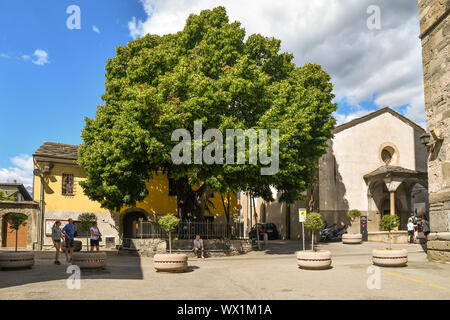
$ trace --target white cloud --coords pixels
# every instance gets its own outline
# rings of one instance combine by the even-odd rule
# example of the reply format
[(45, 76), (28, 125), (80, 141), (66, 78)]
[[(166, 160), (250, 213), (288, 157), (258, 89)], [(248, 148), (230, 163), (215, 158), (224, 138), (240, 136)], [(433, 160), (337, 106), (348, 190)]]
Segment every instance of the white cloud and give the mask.
[[(281, 1), (261, 0), (140, 0), (148, 17), (144, 22), (133, 17), (128, 24), (131, 37), (135, 38), (148, 33), (160, 35), (179, 31), (184, 27), (185, 21), (190, 13), (199, 14), (201, 10), (208, 9), (221, 5), (225, 6), (231, 21), (238, 20), (247, 31), (247, 36), (254, 33), (260, 33), (266, 36), (274, 36), (282, 41), (282, 50), (294, 53), (296, 65), (302, 65), (308, 62), (320, 63), (332, 77), (337, 100), (346, 99), (354, 109), (338, 115), (344, 120), (368, 111), (361, 107), (359, 103), (370, 99), (377, 93), (375, 103), (380, 107), (386, 106), (395, 107), (408, 105), (404, 114), (420, 124), (424, 122), (425, 116), (423, 92), (422, 56), (419, 35), (419, 22), (417, 2), (409, 0), (386, 1), (382, 0), (287, 0)], [(370, 16), (366, 11), (370, 5), (378, 5), (381, 10), (381, 30), (371, 30), (367, 29), (367, 20)]]
[(0, 53), (0, 58), (10, 59), (9, 58), (11, 57), (9, 55), (4, 53)]
[(337, 121), (337, 124), (335, 125), (340, 125), (353, 120), (357, 118), (362, 117), (366, 115), (371, 112), (370, 110), (362, 109), (361, 109), (354, 112), (352, 112), (348, 114), (344, 114), (336, 112), (334, 115)]
[(0, 168), (0, 182), (12, 182), (15, 180), (19, 183), (23, 184), (27, 187), (31, 187), (33, 179), (33, 158), (29, 155), (20, 155), (10, 159), (13, 166), (6, 168)]
[(99, 34), (100, 34), (100, 31), (98, 27), (94, 25), (92, 28), (93, 31)]
[(48, 53), (45, 51), (40, 49), (36, 49), (33, 55), (33, 58), (32, 63), (36, 64), (41, 66), (49, 63), (48, 58)]

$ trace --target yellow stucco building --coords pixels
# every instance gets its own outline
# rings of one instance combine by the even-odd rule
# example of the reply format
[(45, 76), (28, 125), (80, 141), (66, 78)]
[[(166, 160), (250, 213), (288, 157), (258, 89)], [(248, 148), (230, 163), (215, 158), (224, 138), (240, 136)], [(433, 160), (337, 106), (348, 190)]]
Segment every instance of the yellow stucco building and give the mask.
[[(84, 194), (79, 182), (85, 179), (86, 175), (84, 169), (75, 164), (78, 157), (78, 146), (49, 142), (45, 142), (33, 155), (34, 166), (33, 195), (34, 200), (39, 203), (43, 198), (44, 206), (44, 220), (43, 242), (44, 246), (51, 246), (51, 227), (56, 220), (61, 220), (63, 224), (71, 217), (75, 222), (81, 213), (93, 213), (97, 216), (100, 230), (104, 237), (103, 245), (114, 247), (118, 242), (119, 234), (126, 238), (136, 237), (136, 223), (141, 218), (145, 221), (156, 221), (159, 215), (170, 213), (177, 214), (177, 197), (169, 187), (169, 180), (166, 174), (158, 173), (147, 183), (149, 196), (132, 208), (123, 208), (120, 213), (110, 213), (107, 209), (101, 208), (100, 203), (91, 200)], [(205, 214), (208, 220), (223, 220), (225, 215), (220, 194), (215, 194), (211, 200), (213, 204)], [(231, 195), (231, 215), (237, 215), (237, 197), (235, 193)], [(39, 226), (42, 220), (36, 219), (36, 230), (40, 229)], [(45, 187), (41, 190), (41, 181)]]

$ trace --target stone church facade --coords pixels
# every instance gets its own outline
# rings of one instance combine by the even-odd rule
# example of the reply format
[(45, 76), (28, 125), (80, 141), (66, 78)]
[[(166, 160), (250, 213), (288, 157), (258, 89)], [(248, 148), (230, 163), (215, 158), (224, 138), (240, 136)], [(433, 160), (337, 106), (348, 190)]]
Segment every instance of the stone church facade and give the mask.
[[(308, 212), (315, 211), (320, 212), (324, 220), (329, 224), (348, 225), (348, 232), (359, 232), (359, 220), (351, 224), (346, 212), (352, 209), (359, 209), (368, 220), (369, 241), (384, 241), (387, 233), (379, 228), (379, 221), (384, 214), (396, 214), (400, 216), (401, 224), (395, 237), (397, 242), (406, 242), (406, 224), (411, 213), (420, 216), (427, 215), (428, 206), (427, 181), (427, 150), (420, 140), (421, 135), (425, 133), (424, 129), (393, 110), (386, 107), (334, 128), (333, 138), (329, 140), (327, 153), (319, 159), (318, 183), (315, 188), (305, 193), (307, 201), (299, 201), (290, 205), (276, 201), (268, 203), (256, 198), (257, 222), (273, 222), (278, 228), (282, 238), (289, 239), (297, 239), (302, 236), (298, 213), (298, 208), (306, 208)], [(255, 224), (253, 213), (250, 222), (250, 212), (249, 199), (243, 195), (241, 200), (243, 220), (248, 224)]]
[(420, 29), (423, 52), (423, 63), (425, 98), (426, 123), (429, 141), (428, 146), (429, 151), (428, 166), (430, 213), (430, 224), (431, 232), (428, 243), (428, 255), (431, 259), (450, 261), (450, 98), (450, 67), (449, 60), (450, 54), (449, 50), (450, 36), (450, 0), (419, 0)]

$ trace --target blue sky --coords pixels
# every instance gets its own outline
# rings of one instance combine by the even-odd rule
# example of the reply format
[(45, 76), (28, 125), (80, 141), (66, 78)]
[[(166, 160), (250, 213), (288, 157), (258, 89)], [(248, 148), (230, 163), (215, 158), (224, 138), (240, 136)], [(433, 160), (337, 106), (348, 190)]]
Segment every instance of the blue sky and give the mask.
[[(116, 46), (125, 44), (131, 40), (127, 24), (131, 16), (139, 16), (144, 13), (139, 1), (117, 1), (105, 0), (65, 1), (61, 0), (27, 1), (20, 0), (8, 1), (1, 0), (0, 5), (0, 27), (3, 31), (0, 36), (0, 114), (0, 159), (0, 168), (8, 168), (11, 164), (10, 158), (23, 154), (31, 155), (44, 141), (54, 141), (71, 144), (81, 143), (80, 131), (84, 124), (84, 116), (93, 117), (97, 106), (101, 102), (100, 97), (104, 90), (104, 68), (107, 58), (114, 56)], [(81, 30), (69, 30), (66, 25), (66, 20), (70, 15), (66, 13), (67, 6), (77, 4), (81, 10)], [(48, 62), (43, 65), (35, 65), (31, 59), (22, 59), (24, 55), (32, 56), (37, 49), (44, 50), (48, 55)], [(97, 27), (100, 33), (93, 32), (93, 26)]]
[[(0, 181), (17, 179), (29, 186), (31, 179), (31, 155), (45, 140), (77, 145), (81, 143), (80, 132), (84, 125), (84, 117), (94, 117), (97, 105), (102, 103), (100, 97), (104, 90), (104, 69), (107, 59), (114, 56), (116, 47), (146, 33), (161, 34), (180, 30), (188, 14), (219, 5), (225, 5), (232, 20), (239, 20), (249, 33), (258, 32), (282, 39), (283, 49), (294, 53), (298, 65), (308, 62), (320, 63), (331, 74), (335, 87), (339, 109), (335, 116), (341, 123), (388, 105), (423, 125), (423, 92), (420, 45), (418, 34), (417, 4), (411, 6), (411, 1), (397, 0), (395, 5), (381, 0), (363, 0), (356, 5), (350, 0), (333, 1), (319, 0), (312, 2), (301, 0), (277, 2), (266, 0), (244, 2), (236, 0), (194, 0), (190, 1), (172, 0), (85, 0), (81, 1), (49, 0), (32, 1), (16, 0), (12, 1), (0, 0), (0, 136)], [(378, 1), (382, 11), (382, 30), (370, 31), (366, 28), (367, 6)], [(81, 30), (69, 30), (65, 24), (69, 16), (65, 11), (72, 4), (81, 8)]]

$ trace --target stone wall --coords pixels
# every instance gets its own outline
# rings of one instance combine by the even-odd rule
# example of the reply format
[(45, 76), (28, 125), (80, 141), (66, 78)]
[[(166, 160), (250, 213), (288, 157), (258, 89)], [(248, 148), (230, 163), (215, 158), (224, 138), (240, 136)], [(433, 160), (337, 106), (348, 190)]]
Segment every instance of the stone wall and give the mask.
[[(204, 240), (205, 251), (208, 256), (223, 255), (233, 255), (244, 254), (252, 250), (252, 246), (250, 240), (220, 240), (214, 239)], [(124, 239), (124, 245), (129, 249), (134, 249), (141, 256), (152, 256), (158, 253), (166, 253), (169, 249), (168, 241), (163, 239)], [(193, 240), (173, 240), (172, 245), (173, 254), (178, 252), (187, 253), (193, 249)]]
[(443, 261), (450, 261), (450, 241), (428, 241), (427, 244), (427, 252), (428, 258), (432, 260)]
[[(114, 238), (114, 245), (119, 245), (120, 241), (119, 236), (119, 232), (115, 227), (117, 223), (111, 214), (107, 213), (94, 213), (97, 217), (98, 226), (102, 235), (102, 241), (100, 244), (101, 249), (107, 248), (107, 238)], [(84, 212), (71, 211), (57, 210), (45, 210), (45, 220), (49, 219), (56, 220), (67, 220), (71, 218), (75, 221), (77, 221), (79, 216)], [(44, 234), (43, 250), (54, 250), (53, 242), (50, 235)], [(80, 237), (75, 239), (83, 242), (83, 248), (86, 244), (86, 237)]]
[[(20, 202), (10, 201), (0, 201), (0, 240), (4, 240), (2, 232), (3, 228), (3, 219), (4, 215), (11, 213), (19, 213), (23, 214), (27, 216), (27, 249), (33, 249), (34, 243), (38, 242), (37, 241), (37, 236), (36, 223), (38, 218), (39, 212), (39, 207), (38, 203), (31, 201), (24, 201)], [(0, 246), (2, 242), (0, 241)]]
[[(430, 217), (430, 223), (431, 231), (437, 233), (446, 233), (450, 231), (450, 101), (449, 96), (450, 84), (449, 56), (450, 28), (449, 20), (450, 0), (418, 0), (421, 29), (420, 37), (422, 42), (426, 119), (427, 123), (427, 131), (435, 135), (438, 140), (432, 137), (428, 162)], [(435, 257), (438, 250), (430, 250)], [(447, 254), (447, 261), (450, 261)]]

